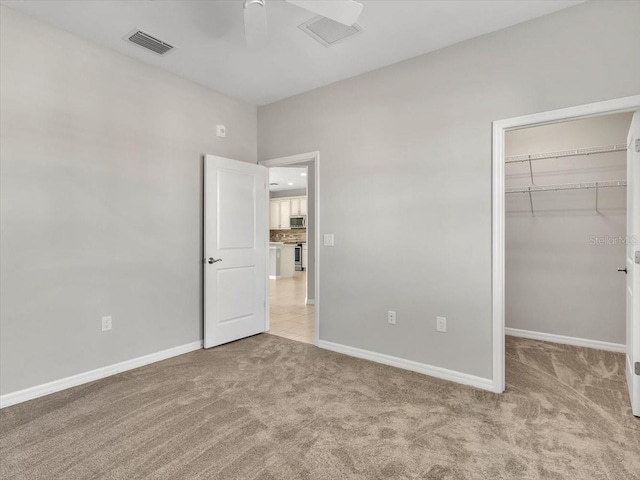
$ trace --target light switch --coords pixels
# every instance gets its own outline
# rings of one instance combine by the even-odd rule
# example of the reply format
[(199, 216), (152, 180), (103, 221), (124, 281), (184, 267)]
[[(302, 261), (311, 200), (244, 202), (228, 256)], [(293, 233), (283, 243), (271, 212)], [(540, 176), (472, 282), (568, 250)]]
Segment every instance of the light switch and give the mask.
[(108, 331), (112, 329), (112, 317), (110, 316), (104, 316), (101, 318), (102, 330), (103, 332)]
[(334, 234), (324, 234), (324, 240), (323, 242), (324, 246), (334, 246)]

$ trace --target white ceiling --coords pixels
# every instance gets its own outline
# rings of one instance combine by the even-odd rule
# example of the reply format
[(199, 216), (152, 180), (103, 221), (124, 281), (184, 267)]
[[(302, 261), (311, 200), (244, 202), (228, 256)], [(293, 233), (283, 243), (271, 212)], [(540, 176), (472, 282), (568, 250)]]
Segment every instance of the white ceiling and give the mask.
[[(157, 66), (225, 94), (255, 105), (263, 105), (493, 31), (497, 30), (577, 4), (583, 0), (465, 0), (453, 1), (357, 0), (364, 3), (364, 10), (358, 22), (365, 32), (326, 49), (297, 27), (316, 15), (280, 0), (267, 0), (269, 42), (265, 49), (252, 50), (244, 45), (243, 0), (108, 0), (1, 0), (1, 4), (25, 13), (147, 63)], [(136, 27), (179, 48), (164, 57), (159, 57), (121, 39)]]
[[(278, 183), (278, 185), (270, 185), (269, 190), (273, 192), (278, 191), (284, 191), (306, 189), (307, 187), (307, 177), (302, 175), (307, 173), (307, 167), (273, 167), (269, 169), (269, 183)], [(292, 186), (288, 184), (292, 182)]]

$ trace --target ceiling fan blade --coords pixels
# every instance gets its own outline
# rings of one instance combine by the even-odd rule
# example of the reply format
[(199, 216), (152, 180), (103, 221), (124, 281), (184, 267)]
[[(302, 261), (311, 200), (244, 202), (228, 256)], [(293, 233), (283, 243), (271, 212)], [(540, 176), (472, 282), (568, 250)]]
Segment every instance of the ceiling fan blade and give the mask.
[(302, 8), (314, 13), (351, 27), (358, 19), (363, 9), (362, 4), (352, 0), (285, 0), (286, 2)]
[(244, 17), (245, 37), (247, 45), (251, 47), (260, 47), (266, 44), (267, 40), (267, 22), (265, 0), (246, 0), (244, 3)]

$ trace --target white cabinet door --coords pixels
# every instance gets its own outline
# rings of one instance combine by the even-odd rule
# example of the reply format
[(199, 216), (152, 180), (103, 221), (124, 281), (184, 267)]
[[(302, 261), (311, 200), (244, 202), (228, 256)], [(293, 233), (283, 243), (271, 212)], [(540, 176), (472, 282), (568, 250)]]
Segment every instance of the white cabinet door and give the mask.
[(280, 221), (280, 202), (277, 200), (270, 200), (270, 230), (279, 229)]
[(291, 215), (307, 215), (307, 197), (290, 197), (291, 205)]
[(280, 199), (280, 218), (279, 222), (280, 226), (279, 229), (290, 229), (291, 204), (290, 199), (288, 198)]
[(266, 331), (267, 305), (266, 299), (267, 283), (267, 261), (269, 250), (267, 224), (268, 178), (267, 169), (261, 166), (210, 155), (205, 155), (204, 244), (205, 259), (204, 266), (204, 347), (208, 348)]
[(294, 215), (300, 215), (300, 198), (298, 197), (292, 197), (290, 198), (291, 208), (291, 214)]
[(270, 229), (290, 229), (291, 204), (289, 198), (270, 199)]

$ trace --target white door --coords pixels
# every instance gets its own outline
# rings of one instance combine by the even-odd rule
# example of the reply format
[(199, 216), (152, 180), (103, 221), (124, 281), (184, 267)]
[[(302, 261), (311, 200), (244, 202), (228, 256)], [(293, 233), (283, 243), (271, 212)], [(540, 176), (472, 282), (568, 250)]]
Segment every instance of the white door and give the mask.
[(634, 114), (628, 137), (627, 164), (628, 173), (627, 198), (627, 233), (628, 237), (626, 254), (627, 284), (627, 329), (627, 363), (626, 372), (633, 412), (634, 416), (640, 416), (640, 264), (640, 110)]
[(208, 348), (266, 331), (267, 311), (266, 302), (267, 294), (268, 228), (268, 180), (267, 169), (261, 166), (210, 155), (205, 156), (204, 255), (204, 347)]

